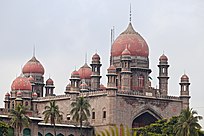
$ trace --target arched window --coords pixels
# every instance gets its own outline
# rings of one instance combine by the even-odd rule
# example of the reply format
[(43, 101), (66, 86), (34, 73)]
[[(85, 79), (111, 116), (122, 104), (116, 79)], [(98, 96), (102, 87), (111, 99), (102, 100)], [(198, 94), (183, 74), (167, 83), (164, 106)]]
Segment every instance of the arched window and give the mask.
[(95, 111), (96, 110), (92, 109), (92, 119), (95, 119)]
[(185, 84), (183, 87), (183, 91), (186, 91), (187, 90), (187, 86)]
[(39, 132), (38, 132), (38, 136), (44, 136)]
[(28, 101), (26, 101), (25, 104), (25, 106), (28, 106)]
[(165, 68), (162, 68), (162, 72), (164, 75), (165, 71)]
[(64, 135), (60, 133), (61, 134), (57, 134), (57, 136), (64, 136)]
[(105, 119), (106, 119), (106, 111), (105, 106), (102, 110), (102, 118)]
[(31, 130), (29, 128), (25, 128), (23, 131), (23, 136), (31, 136)]
[(67, 114), (67, 120), (71, 120), (71, 118), (70, 114)]
[(14, 101), (12, 101), (12, 109), (14, 109)]
[(54, 136), (50, 133), (48, 133), (44, 136)]
[(141, 74), (138, 78), (138, 86), (140, 87), (144, 87), (144, 76), (142, 75)]

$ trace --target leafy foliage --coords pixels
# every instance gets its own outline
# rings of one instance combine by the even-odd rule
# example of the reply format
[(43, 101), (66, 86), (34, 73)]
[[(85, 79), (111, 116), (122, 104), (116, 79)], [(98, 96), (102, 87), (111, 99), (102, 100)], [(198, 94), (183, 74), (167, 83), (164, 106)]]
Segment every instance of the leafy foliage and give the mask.
[(110, 129), (110, 131), (112, 135), (112, 136), (130, 136), (131, 130), (133, 136), (204, 136), (204, 132), (202, 130), (201, 132), (201, 127), (198, 123), (198, 119), (199, 120), (203, 118), (201, 116), (197, 116), (197, 112), (193, 111), (193, 110), (188, 108), (188, 109), (183, 110), (179, 116), (175, 116), (169, 119), (163, 119), (144, 127), (138, 128), (128, 129), (128, 127), (126, 127), (126, 131), (123, 126), (124, 125), (120, 125), (120, 135), (119, 135), (118, 128), (117, 126), (113, 126), (115, 127), (115, 132), (114, 130), (111, 126)]
[(198, 123), (198, 121), (202, 119), (202, 117), (197, 115), (197, 112), (189, 108), (188, 108), (184, 110), (183, 109), (179, 117), (179, 119), (175, 126), (175, 128), (176, 136), (199, 136), (199, 133), (198, 133), (201, 128), (201, 127)]
[(9, 117), (11, 118), (10, 122), (11, 126), (15, 128), (18, 135), (21, 133), (23, 127), (28, 127), (28, 126), (30, 122), (30, 120), (28, 116), (26, 115), (27, 111), (27, 107), (24, 106), (20, 104), (19, 104), (17, 105), (16, 106), (14, 110), (13, 108), (10, 112)]
[(8, 134), (9, 125), (6, 123), (2, 121), (0, 121), (0, 135), (3, 136), (7, 136)]
[(59, 122), (60, 123), (62, 119), (62, 114), (64, 113), (60, 111), (58, 105), (57, 106), (55, 101), (50, 101), (49, 106), (45, 106), (45, 111), (43, 112), (44, 116), (44, 120), (46, 124), (49, 120), (52, 126), (53, 124), (54, 128), (54, 132), (55, 136), (56, 136), (56, 130), (55, 126), (56, 122)]
[(72, 119), (75, 120), (80, 123), (80, 135), (82, 135), (82, 123), (83, 121), (87, 121), (89, 116), (90, 116), (90, 113), (89, 108), (91, 107), (88, 101), (88, 100), (83, 97), (77, 97), (76, 101), (72, 102), (71, 105), (72, 108), (70, 114), (72, 115)]

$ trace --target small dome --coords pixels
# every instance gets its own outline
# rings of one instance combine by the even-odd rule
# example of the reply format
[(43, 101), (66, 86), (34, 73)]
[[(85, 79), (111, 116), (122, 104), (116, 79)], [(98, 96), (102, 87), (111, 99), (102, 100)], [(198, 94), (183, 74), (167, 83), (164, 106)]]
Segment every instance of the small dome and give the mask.
[(111, 50), (111, 56), (121, 56), (122, 53), (125, 49), (127, 44), (129, 49), (131, 56), (137, 56), (148, 57), (149, 55), (149, 50), (148, 46), (146, 42), (140, 34), (135, 31), (131, 23), (129, 23), (128, 28), (118, 36), (112, 45)]
[(183, 76), (182, 74), (181, 81), (182, 82), (189, 82), (189, 78), (185, 73)]
[(106, 87), (102, 84), (100, 84), (100, 90), (106, 90)]
[(92, 70), (91, 69), (87, 64), (86, 62), (78, 71), (81, 79), (90, 79), (91, 78)]
[(32, 95), (33, 97), (37, 97), (37, 93), (35, 91)]
[(20, 92), (19, 90), (17, 93), (17, 96), (21, 96), (22, 94), (21, 90)]
[(163, 54), (164, 55), (160, 56), (159, 61), (162, 62), (167, 62), (168, 60), (167, 56)]
[(124, 51), (123, 50), (122, 55), (131, 55), (131, 54), (127, 47), (126, 47)]
[(9, 98), (10, 94), (10, 93), (7, 92), (5, 95), (6, 96), (8, 96)]
[(100, 56), (96, 53), (95, 53), (92, 58), (92, 61), (100, 61)]
[(53, 85), (54, 83), (54, 81), (50, 78), (46, 81), (46, 85)]
[(79, 76), (79, 72), (75, 70), (74, 70), (71, 75), (72, 76)]
[(44, 73), (44, 68), (40, 62), (34, 57), (31, 57), (33, 58), (29, 60), (24, 66), (22, 70), (23, 74), (38, 73), (43, 75)]
[(116, 70), (115, 66), (113, 65), (112, 65), (107, 69), (110, 70)]
[(31, 91), (32, 89), (30, 81), (29, 82), (28, 78), (21, 76), (18, 77), (13, 81), (11, 86), (11, 90), (27, 90)]
[(29, 79), (30, 83), (34, 83), (35, 81), (33, 77), (31, 76), (29, 76), (28, 81)]
[(67, 83), (66, 90), (70, 90), (71, 86), (70, 82), (68, 85)]
[(84, 82), (81, 84), (80, 83), (80, 88), (85, 89), (89, 86)]

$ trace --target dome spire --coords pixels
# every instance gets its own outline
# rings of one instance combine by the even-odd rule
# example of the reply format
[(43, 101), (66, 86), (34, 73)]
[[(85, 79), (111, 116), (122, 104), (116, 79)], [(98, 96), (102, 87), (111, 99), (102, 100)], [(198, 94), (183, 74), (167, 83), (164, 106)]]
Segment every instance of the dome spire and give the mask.
[(131, 11), (131, 2), (130, 5), (130, 15), (129, 13), (130, 17), (129, 20), (131, 24), (131, 14), (132, 16)]
[(35, 43), (33, 46), (33, 57), (35, 57)]
[(85, 65), (87, 62), (87, 51), (85, 54)]

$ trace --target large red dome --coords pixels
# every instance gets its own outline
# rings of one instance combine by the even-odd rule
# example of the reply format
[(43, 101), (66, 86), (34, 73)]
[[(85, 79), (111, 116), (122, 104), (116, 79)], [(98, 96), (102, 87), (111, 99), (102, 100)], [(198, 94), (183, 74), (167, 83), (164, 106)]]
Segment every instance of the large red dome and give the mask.
[(90, 79), (91, 78), (92, 70), (91, 69), (87, 64), (86, 62), (78, 71), (79, 74), (81, 79)]
[(128, 28), (123, 32), (119, 35), (112, 45), (111, 52), (111, 56), (121, 56), (122, 53), (125, 49), (127, 45), (129, 51), (130, 51), (131, 56), (137, 56), (148, 57), (149, 55), (149, 50), (148, 46), (146, 42), (140, 34), (135, 31), (131, 23), (129, 23)]
[(40, 62), (34, 57), (32, 57), (32, 59), (27, 62), (24, 66), (22, 72), (24, 73), (22, 74), (30, 73), (28, 74), (33, 73), (38, 73), (43, 75), (44, 73), (44, 68)]
[(13, 81), (11, 86), (11, 90), (30, 90), (31, 92), (32, 89), (30, 81), (29, 82), (28, 78), (21, 76), (18, 77)]

